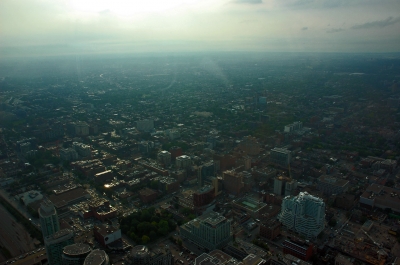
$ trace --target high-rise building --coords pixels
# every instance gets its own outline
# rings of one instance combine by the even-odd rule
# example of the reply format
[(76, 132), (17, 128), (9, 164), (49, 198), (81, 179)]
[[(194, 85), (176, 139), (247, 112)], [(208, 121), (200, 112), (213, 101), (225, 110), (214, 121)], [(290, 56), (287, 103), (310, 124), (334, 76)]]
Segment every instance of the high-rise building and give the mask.
[(64, 161), (73, 161), (78, 159), (78, 153), (74, 150), (76, 149), (70, 148), (64, 148), (66, 149), (61, 149), (59, 153), (60, 155), (60, 159)]
[(285, 187), (285, 196), (295, 195), (297, 187), (297, 181), (293, 179), (290, 179), (290, 181), (286, 182)]
[(225, 190), (226, 190), (230, 193), (235, 195), (239, 195), (243, 190), (244, 186), (243, 179), (243, 175), (233, 170), (228, 170), (223, 172), (223, 183)]
[(81, 243), (77, 243), (75, 244), (69, 245), (65, 247), (64, 247), (62, 255), (62, 265), (83, 265), (85, 259), (89, 254), (91, 251), (91, 249), (89, 245)]
[(78, 136), (85, 136), (89, 135), (89, 125), (85, 122), (76, 122), (75, 125), (75, 134)]
[(104, 250), (96, 249), (95, 249), (87, 256), (83, 264), (86, 265), (110, 265), (110, 262), (109, 257)]
[(209, 161), (209, 162), (203, 164), (198, 167), (197, 173), (198, 185), (203, 186), (205, 181), (209, 181), (208, 182), (214, 177), (215, 173), (215, 166), (213, 161)]
[(284, 195), (284, 194), (286, 183), (290, 181), (290, 179), (286, 177), (282, 176), (281, 176), (274, 178), (274, 194), (279, 195), (279, 196)]
[(72, 145), (78, 154), (83, 157), (87, 157), (91, 156), (91, 147), (88, 145), (78, 142), (73, 142), (73, 144)]
[(145, 120), (141, 120), (136, 122), (136, 128), (140, 131), (148, 132), (154, 129), (154, 120), (146, 119)]
[(270, 150), (270, 156), (271, 162), (275, 163), (284, 167), (286, 167), (290, 164), (291, 160), (291, 151), (284, 148), (275, 148)]
[(159, 162), (160, 163), (166, 166), (170, 165), (171, 163), (171, 153), (167, 151), (162, 151), (158, 153), (157, 158)]
[(179, 168), (186, 169), (191, 167), (192, 163), (191, 159), (190, 157), (186, 155), (181, 155), (183, 156), (176, 157), (176, 166)]
[(278, 220), (287, 228), (298, 233), (303, 236), (310, 239), (317, 237), (320, 232), (324, 229), (325, 225), (325, 204), (322, 199), (311, 195), (306, 192), (301, 192), (296, 196), (289, 196), (285, 197), (282, 203), (281, 211), (278, 216)]
[(226, 246), (232, 239), (231, 228), (231, 222), (221, 215), (215, 212), (210, 212), (188, 222), (180, 227), (180, 234), (182, 238), (187, 239), (194, 244), (198, 245), (200, 247), (208, 250), (212, 250)]
[(55, 233), (44, 238), (44, 242), (48, 259), (48, 261), (49, 265), (58, 265), (62, 264), (63, 260), (62, 256), (64, 247), (74, 244), (74, 240), (73, 236), (74, 236), (73, 230), (69, 229), (62, 229)]
[(299, 122), (295, 122), (291, 124), (285, 126), (284, 128), (284, 132), (289, 133), (303, 128), (303, 126), (302, 122), (298, 121)]
[(41, 204), (39, 209), (38, 210), (40, 223), (42, 231), (43, 237), (45, 238), (59, 231), (60, 227), (58, 218), (56, 210), (53, 203), (49, 200), (46, 198)]

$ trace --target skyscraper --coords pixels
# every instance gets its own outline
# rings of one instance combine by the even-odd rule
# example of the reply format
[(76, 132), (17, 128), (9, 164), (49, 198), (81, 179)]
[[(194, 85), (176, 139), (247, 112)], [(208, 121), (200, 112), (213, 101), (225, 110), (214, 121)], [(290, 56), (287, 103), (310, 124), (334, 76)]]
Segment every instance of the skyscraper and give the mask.
[(62, 258), (63, 252), (64, 247), (74, 244), (73, 231), (70, 229), (63, 229), (55, 233), (44, 238), (44, 241), (47, 255), (48, 259), (49, 265), (58, 265), (62, 264), (63, 260)]
[(41, 227), (43, 236), (45, 239), (48, 236), (52, 235), (60, 230), (60, 227), (58, 218), (56, 210), (53, 203), (50, 200), (46, 199), (41, 203), (39, 210), (38, 210), (40, 222)]
[(281, 212), (278, 216), (278, 220), (287, 228), (296, 232), (310, 239), (317, 237), (320, 232), (324, 229), (325, 225), (325, 204), (322, 199), (315, 197), (311, 195), (306, 192), (301, 192), (296, 196), (289, 196), (285, 197), (282, 203), (282, 207)]

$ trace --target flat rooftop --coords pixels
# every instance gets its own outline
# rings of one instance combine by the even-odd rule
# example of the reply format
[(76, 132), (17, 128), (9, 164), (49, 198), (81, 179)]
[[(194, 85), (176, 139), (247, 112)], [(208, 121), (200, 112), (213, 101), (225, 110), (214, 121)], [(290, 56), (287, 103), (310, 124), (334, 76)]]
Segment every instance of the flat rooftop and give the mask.
[(338, 178), (331, 176), (326, 175), (322, 175), (319, 179), (320, 182), (329, 183), (331, 185), (338, 186), (342, 187), (348, 184), (350, 182), (347, 180)]
[(81, 243), (77, 243), (75, 244), (66, 246), (65, 248), (64, 246), (63, 252), (65, 255), (72, 256), (77, 256), (85, 254), (88, 254), (91, 250), (90, 246), (86, 244)]
[(239, 205), (248, 209), (252, 211), (256, 211), (259, 210), (267, 205), (267, 204), (264, 203), (257, 200), (257, 199), (249, 197), (245, 197), (243, 198), (242, 198), (232, 201), (233, 204)]

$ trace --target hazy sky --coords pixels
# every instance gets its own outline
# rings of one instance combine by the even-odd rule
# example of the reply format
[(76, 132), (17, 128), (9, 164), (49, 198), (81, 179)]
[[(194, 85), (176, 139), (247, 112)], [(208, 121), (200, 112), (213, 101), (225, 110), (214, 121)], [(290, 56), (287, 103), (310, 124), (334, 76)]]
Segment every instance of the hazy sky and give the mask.
[(25, 55), (91, 53), (98, 53), (208, 51), (248, 51), (365, 52), (400, 52), (400, 0), (207, 0), (25, 0), (0, 0), (0, 55)]

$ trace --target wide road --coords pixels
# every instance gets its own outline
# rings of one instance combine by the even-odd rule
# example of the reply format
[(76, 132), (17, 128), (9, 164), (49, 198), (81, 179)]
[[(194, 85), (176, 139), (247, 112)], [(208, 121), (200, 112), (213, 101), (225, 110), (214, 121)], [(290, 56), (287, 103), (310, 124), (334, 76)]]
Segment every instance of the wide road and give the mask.
[(25, 253), (34, 249), (35, 247), (33, 243), (33, 240), (23, 226), (17, 222), (13, 216), (0, 204), (0, 245), (6, 248), (10, 253), (14, 257)]
[(14, 197), (9, 197), (7, 193), (4, 189), (0, 189), (0, 196), (14, 207), (17, 211), (21, 213), (25, 218), (30, 219), (36, 224), (38, 224), (39, 220), (31, 215), (23, 205), (21, 205), (19, 201), (14, 200)]

